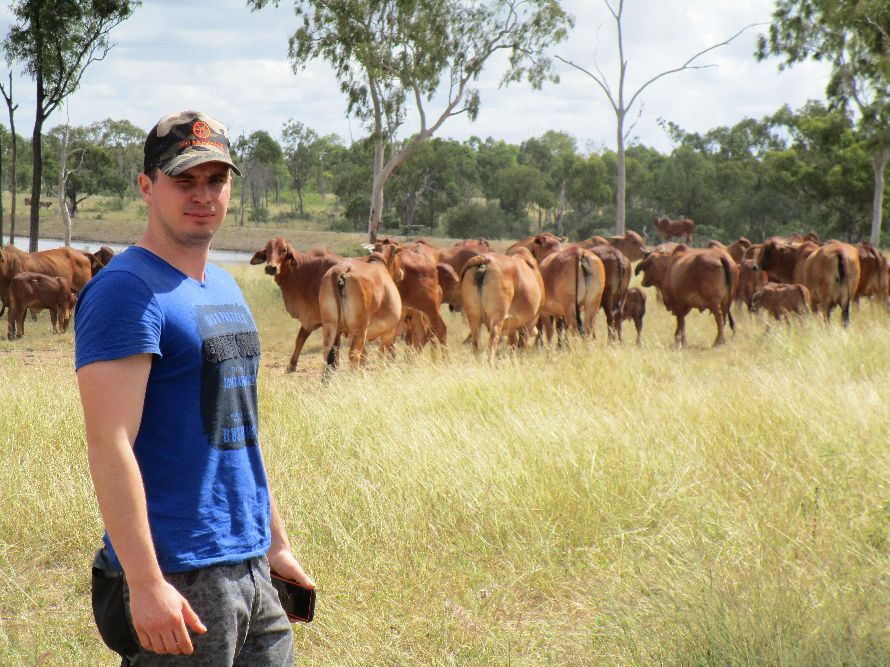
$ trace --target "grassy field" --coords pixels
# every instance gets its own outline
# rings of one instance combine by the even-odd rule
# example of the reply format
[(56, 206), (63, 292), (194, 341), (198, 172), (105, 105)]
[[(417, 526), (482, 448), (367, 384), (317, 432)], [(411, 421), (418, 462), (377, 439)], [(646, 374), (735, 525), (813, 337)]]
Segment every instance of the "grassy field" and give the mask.
[[(765, 322), (739, 313), (737, 332), (722, 349), (709, 348), (716, 330), (710, 316), (690, 315), (688, 350), (672, 349), (673, 320), (650, 294), (643, 349), (634, 348), (629, 330), (623, 344), (607, 345), (601, 316), (598, 342), (574, 344), (571, 351), (502, 355), (493, 367), (479, 362), (459, 343), (467, 330), (457, 315), (446, 314), (452, 346), (445, 357), (413, 356), (400, 346), (396, 361), (357, 372), (341, 371), (328, 383), (321, 383), (320, 333), (312, 334), (297, 373), (284, 374), (297, 326), (284, 312), (276, 286), (258, 267), (233, 266), (259, 323), (264, 357), (260, 388), (263, 448), (274, 492), (299, 557), (321, 587), (315, 623), (295, 628), (298, 665), (890, 665), (890, 351), (887, 313), (866, 303), (848, 330), (814, 321), (765, 333)], [(26, 322), (25, 339), (0, 345), (0, 665), (117, 665), (96, 635), (89, 605), (89, 567), (102, 527), (89, 479), (81, 414), (72, 363), (72, 335), (52, 336), (45, 313), (37, 323)]]

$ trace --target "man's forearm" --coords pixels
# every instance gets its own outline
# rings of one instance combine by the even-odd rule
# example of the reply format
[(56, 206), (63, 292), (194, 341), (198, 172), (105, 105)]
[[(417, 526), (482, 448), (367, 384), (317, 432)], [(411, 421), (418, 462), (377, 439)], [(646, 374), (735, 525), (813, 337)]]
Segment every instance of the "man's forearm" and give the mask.
[(101, 514), (119, 560), (123, 567), (130, 585), (137, 585), (162, 579), (149, 528), (145, 495), (140, 472), (129, 443), (112, 441), (89, 444), (89, 465)]

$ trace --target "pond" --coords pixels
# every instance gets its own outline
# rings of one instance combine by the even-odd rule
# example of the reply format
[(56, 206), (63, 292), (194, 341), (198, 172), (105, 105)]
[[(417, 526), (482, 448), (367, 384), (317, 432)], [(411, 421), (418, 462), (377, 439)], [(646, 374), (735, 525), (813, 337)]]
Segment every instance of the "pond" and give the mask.
[[(219, 264), (248, 262), (254, 254), (251, 253), (211, 249), (209, 256), (209, 261)], [(129, 245), (92, 242), (72, 241), (73, 248), (90, 252), (97, 250), (102, 245), (106, 245), (117, 253), (126, 249)], [(60, 239), (49, 239), (39, 238), (38, 243), (38, 250), (45, 250), (64, 246), (64, 241)], [(29, 238), (17, 236), (14, 239), (14, 245), (23, 250), (27, 249), (29, 244)]]

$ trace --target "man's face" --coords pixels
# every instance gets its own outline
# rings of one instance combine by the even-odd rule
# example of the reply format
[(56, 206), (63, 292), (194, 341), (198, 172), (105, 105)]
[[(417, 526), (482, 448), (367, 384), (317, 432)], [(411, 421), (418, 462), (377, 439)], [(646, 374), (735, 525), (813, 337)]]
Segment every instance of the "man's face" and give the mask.
[(149, 224), (157, 227), (160, 232), (179, 245), (190, 246), (206, 246), (225, 218), (231, 192), (231, 180), (229, 166), (219, 162), (210, 162), (195, 166), (171, 178), (159, 170), (155, 182), (143, 173), (139, 177), (140, 190), (149, 210)]

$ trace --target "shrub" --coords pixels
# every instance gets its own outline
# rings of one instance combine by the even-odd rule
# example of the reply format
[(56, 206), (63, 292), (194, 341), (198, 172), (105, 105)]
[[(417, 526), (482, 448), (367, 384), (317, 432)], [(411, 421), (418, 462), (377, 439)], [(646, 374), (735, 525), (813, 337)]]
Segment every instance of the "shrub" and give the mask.
[(476, 204), (453, 208), (445, 214), (445, 228), (448, 235), (454, 238), (468, 238), (482, 236), (494, 239), (524, 236), (528, 234), (529, 223), (527, 218), (516, 218), (509, 215), (499, 207), (492, 205), (484, 206)]

